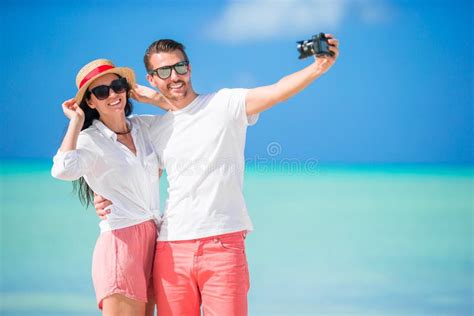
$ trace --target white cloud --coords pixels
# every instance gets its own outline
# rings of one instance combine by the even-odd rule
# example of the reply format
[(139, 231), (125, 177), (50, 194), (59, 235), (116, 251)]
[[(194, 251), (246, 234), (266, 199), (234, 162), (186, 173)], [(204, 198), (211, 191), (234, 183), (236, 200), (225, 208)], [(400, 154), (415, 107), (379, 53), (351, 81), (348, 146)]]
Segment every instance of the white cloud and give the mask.
[(358, 12), (358, 16), (362, 22), (369, 24), (375, 24), (382, 23), (389, 20), (394, 10), (395, 9), (382, 1), (377, 2), (369, 0), (359, 1), (359, 7), (357, 11)]
[(343, 22), (344, 18), (354, 12), (362, 21), (374, 23), (383, 20), (386, 13), (385, 5), (379, 1), (370, 0), (254, 0), (230, 1), (219, 16), (207, 27), (206, 32), (211, 38), (227, 42), (239, 42), (260, 40), (291, 36), (296, 34), (317, 32), (321, 30), (336, 30)]

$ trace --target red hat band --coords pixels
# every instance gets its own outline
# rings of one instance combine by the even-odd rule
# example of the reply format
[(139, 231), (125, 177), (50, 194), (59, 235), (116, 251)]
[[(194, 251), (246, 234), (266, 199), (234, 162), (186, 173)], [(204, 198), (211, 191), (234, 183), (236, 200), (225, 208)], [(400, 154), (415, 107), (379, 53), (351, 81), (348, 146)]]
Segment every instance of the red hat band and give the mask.
[(87, 83), (90, 79), (103, 72), (116, 67), (109, 65), (103, 65), (98, 67), (97, 67), (90, 71), (84, 78), (80, 83), (79, 88), (79, 89)]

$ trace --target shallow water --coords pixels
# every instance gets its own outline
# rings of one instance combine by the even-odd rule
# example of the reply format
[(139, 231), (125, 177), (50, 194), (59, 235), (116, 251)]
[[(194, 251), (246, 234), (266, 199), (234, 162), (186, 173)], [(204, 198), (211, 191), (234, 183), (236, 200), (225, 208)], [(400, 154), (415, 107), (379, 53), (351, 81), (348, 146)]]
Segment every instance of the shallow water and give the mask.
[[(272, 171), (249, 168), (246, 173), (245, 190), (248, 207), (256, 230), (247, 237), (247, 250), (251, 276), (251, 289), (249, 295), (249, 315), (471, 315), (474, 309), (473, 296), (474, 259), (473, 255), (474, 169), (470, 167), (416, 166), (349, 166), (343, 167), (319, 166), (316, 172), (290, 172), (283, 170)], [(98, 232), (98, 221), (92, 208), (85, 210), (71, 193), (71, 184), (53, 179), (49, 174), (50, 163), (41, 161), (1, 161), (1, 309), (2, 315), (101, 315), (96, 308), (90, 273), (92, 251)], [(164, 182), (162, 196), (166, 195)]]

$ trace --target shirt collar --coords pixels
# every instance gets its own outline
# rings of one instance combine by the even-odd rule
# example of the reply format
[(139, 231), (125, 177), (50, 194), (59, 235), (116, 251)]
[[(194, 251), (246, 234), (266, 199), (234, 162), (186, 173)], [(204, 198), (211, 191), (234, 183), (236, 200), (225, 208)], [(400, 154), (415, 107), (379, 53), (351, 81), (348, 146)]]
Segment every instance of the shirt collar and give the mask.
[[(117, 139), (117, 134), (110, 129), (102, 122), (98, 119), (95, 119), (92, 124), (95, 127), (106, 137), (111, 139), (114, 141), (118, 140)], [(131, 132), (134, 133), (139, 129), (139, 125), (138, 124), (134, 124), (132, 120), (126, 118), (127, 122), (128, 125), (131, 126), (132, 130)]]

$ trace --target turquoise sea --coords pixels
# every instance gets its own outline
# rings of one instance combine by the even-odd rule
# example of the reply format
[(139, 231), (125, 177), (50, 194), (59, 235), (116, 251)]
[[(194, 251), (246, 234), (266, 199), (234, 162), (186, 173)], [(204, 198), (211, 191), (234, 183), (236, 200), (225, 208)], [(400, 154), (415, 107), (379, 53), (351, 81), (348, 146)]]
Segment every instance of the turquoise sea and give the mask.
[[(385, 165), (371, 166), (337, 166), (320, 164), (310, 172), (280, 168), (247, 168), (244, 192), (255, 229), (247, 238), (248, 258), (251, 276), (251, 289), (249, 295), (249, 315), (351, 315), (370, 316), (401, 315), (473, 315), (474, 261), (473, 253), (474, 167)], [(47, 161), (5, 161), (1, 162), (0, 194), (1, 198), (1, 315), (101, 315), (96, 308), (90, 273), (92, 251), (98, 232), (98, 220), (92, 208), (85, 210), (71, 193), (71, 184), (53, 179), (49, 174), (51, 163)], [(163, 178), (162, 197), (166, 195), (166, 184)]]

